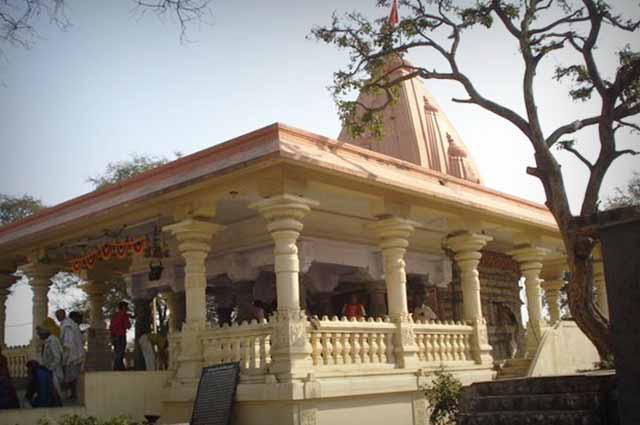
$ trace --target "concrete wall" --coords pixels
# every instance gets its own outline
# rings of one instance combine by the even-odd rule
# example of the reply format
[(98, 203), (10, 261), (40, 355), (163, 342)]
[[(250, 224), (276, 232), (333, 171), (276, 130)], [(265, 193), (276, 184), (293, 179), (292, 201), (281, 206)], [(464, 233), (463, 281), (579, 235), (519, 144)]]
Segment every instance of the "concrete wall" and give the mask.
[(594, 369), (594, 363), (599, 361), (599, 356), (594, 346), (573, 321), (563, 320), (547, 330), (543, 336), (540, 345), (529, 370), (528, 376), (542, 376), (572, 374), (578, 371)]
[(161, 371), (142, 371), (136, 372), (128, 371), (126, 372), (94, 372), (85, 374), (84, 384), (85, 388), (85, 406), (88, 414), (99, 417), (110, 417), (116, 415), (127, 415), (137, 420), (143, 420), (145, 414), (152, 414), (159, 415), (161, 411), (161, 398), (165, 395), (163, 390), (173, 372)]

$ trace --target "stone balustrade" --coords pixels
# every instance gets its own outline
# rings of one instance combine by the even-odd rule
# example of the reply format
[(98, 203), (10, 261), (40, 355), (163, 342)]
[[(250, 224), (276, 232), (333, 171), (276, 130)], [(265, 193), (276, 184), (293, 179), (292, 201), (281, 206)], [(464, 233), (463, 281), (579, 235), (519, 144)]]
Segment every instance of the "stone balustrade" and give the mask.
[(221, 327), (207, 329), (201, 333), (200, 338), (203, 349), (203, 356), (205, 365), (211, 365), (230, 362), (239, 362), (242, 373), (246, 375), (255, 375), (267, 373), (271, 362), (271, 337), (273, 330), (272, 324), (266, 320), (259, 322), (253, 319), (250, 323), (245, 321), (240, 325), (236, 323), (230, 326), (225, 324)]
[(473, 364), (472, 345), (473, 327), (462, 322), (444, 321), (423, 321), (412, 324), (418, 348), (418, 357), (421, 363), (437, 363), (438, 365), (453, 366), (465, 363)]
[(396, 331), (396, 325), (387, 318), (349, 320), (345, 317), (339, 318), (335, 316), (330, 319), (325, 315), (320, 319), (313, 317), (310, 321), (309, 337), (312, 350), (312, 357), (314, 369), (375, 368), (395, 368), (395, 352), (394, 335)]
[(27, 371), (26, 364), (33, 356), (30, 345), (25, 345), (23, 346), (16, 346), (4, 348), (1, 353), (7, 358), (8, 366), (11, 377), (18, 378), (27, 377)]

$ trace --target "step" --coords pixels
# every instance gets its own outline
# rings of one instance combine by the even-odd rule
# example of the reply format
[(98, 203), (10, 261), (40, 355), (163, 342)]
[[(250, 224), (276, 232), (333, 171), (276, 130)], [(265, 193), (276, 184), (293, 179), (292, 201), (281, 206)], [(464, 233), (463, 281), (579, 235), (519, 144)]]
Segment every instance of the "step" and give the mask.
[(509, 359), (505, 361), (504, 365), (505, 369), (507, 367), (521, 367), (528, 368), (532, 361), (532, 359), (526, 358), (512, 358), (514, 359)]
[(541, 394), (554, 394), (598, 392), (607, 391), (611, 386), (614, 381), (614, 374), (598, 376), (595, 380), (593, 376), (581, 375), (561, 376), (529, 378), (521, 378), (507, 379), (495, 381), (475, 383), (465, 389), (465, 393), (469, 393), (470, 396), (530, 395)]
[(560, 395), (556, 394), (534, 395), (535, 396), (522, 395), (488, 396), (469, 399), (466, 398), (460, 402), (464, 403), (463, 410), (467, 413), (478, 412), (525, 411), (565, 411), (584, 410), (597, 411), (603, 409), (606, 403), (604, 393), (581, 393)]
[(592, 411), (585, 410), (581, 411), (555, 411), (540, 413), (542, 412), (520, 411), (509, 411), (497, 413), (493, 412), (487, 413), (477, 413), (472, 415), (464, 414), (459, 415), (458, 420), (458, 425), (605, 425), (606, 423), (602, 416), (594, 415)]

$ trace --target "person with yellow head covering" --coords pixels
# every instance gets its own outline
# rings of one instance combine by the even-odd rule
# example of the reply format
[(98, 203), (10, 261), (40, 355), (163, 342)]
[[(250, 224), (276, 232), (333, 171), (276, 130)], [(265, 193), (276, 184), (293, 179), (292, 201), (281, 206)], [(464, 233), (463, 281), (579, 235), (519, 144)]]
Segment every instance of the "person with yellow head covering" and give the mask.
[(49, 317), (48, 317), (42, 322), (41, 326), (49, 331), (50, 334), (58, 338), (60, 338), (61, 333), (60, 328), (56, 323), (53, 318)]

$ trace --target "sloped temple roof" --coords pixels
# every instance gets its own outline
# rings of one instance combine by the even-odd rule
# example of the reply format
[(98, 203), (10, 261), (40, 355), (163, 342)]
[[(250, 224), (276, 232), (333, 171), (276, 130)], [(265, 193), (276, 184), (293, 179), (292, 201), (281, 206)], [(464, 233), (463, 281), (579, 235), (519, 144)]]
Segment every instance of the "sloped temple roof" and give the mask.
[[(380, 140), (370, 136), (355, 138), (344, 128), (337, 139), (350, 143), (406, 161), (431, 170), (477, 183), (482, 183), (480, 175), (468, 150), (457, 132), (432, 95), (427, 91), (419, 78), (415, 77), (400, 82), (397, 101), (387, 107), (383, 113), (384, 135)], [(358, 98), (358, 102), (370, 108), (384, 104), (384, 93), (377, 97), (361, 94)], [(406, 75), (408, 71), (400, 69), (393, 72)]]

